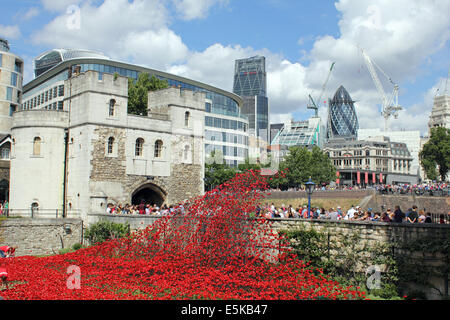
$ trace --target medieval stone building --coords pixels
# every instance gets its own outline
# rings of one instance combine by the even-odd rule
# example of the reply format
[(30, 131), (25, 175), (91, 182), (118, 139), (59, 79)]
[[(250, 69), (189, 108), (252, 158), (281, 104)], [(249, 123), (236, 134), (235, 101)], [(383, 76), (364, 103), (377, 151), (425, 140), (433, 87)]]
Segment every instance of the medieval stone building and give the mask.
[(89, 213), (105, 212), (107, 204), (138, 204), (143, 200), (148, 203), (165, 204), (175, 204), (203, 193), (204, 155), (205, 93), (176, 88), (171, 88), (148, 93), (148, 116), (129, 115), (127, 111), (128, 97), (128, 78), (104, 73), (101, 78), (95, 70), (73, 75), (64, 82), (64, 109), (39, 109), (21, 110), (13, 113), (11, 160), (11, 179), (10, 202), (11, 214), (20, 214), (21, 210), (33, 208), (40, 213), (52, 214), (58, 210), (66, 216), (79, 216), (87, 221)]

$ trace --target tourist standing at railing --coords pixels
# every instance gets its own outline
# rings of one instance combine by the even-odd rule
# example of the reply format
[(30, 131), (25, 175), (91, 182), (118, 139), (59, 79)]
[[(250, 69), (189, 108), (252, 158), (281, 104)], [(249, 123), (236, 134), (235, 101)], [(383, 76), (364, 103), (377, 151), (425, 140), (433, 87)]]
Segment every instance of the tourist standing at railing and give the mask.
[(432, 223), (431, 213), (427, 212), (426, 215), (426, 217), (424, 223)]
[(409, 213), (407, 217), (407, 222), (412, 223), (416, 223), (418, 222), (418, 218), (417, 207), (418, 206), (414, 205)]
[(419, 212), (418, 223), (424, 223), (426, 218), (424, 210), (420, 210)]
[(400, 208), (400, 206), (396, 205), (398, 206), (395, 206), (394, 216), (393, 218), (393, 222), (399, 223), (403, 222), (403, 220), (405, 217), (405, 215)]

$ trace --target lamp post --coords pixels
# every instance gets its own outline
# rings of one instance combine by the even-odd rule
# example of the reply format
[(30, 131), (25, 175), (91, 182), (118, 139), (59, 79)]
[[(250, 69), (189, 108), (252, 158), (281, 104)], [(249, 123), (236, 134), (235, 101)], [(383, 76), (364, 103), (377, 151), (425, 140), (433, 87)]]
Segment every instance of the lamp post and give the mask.
[(308, 183), (307, 181), (305, 184), (306, 191), (308, 195), (308, 215), (310, 214), (311, 210), (311, 194), (313, 193), (315, 184), (314, 181), (313, 183), (310, 176)]

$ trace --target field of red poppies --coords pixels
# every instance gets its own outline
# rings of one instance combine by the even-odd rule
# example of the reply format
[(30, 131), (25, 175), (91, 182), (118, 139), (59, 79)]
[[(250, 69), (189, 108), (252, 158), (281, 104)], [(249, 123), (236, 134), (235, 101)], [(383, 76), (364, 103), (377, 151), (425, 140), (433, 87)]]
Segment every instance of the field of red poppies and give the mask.
[(235, 299), (247, 300), (338, 299), (363, 299), (365, 294), (351, 287), (343, 287), (320, 272), (309, 267), (307, 262), (299, 261), (292, 255), (282, 239), (276, 234), (265, 220), (246, 219), (267, 191), (266, 178), (253, 171), (249, 171), (238, 175), (227, 183), (184, 205), (184, 212), (165, 217), (143, 230), (134, 232), (125, 238), (117, 239), (62, 255), (43, 257), (27, 256), (3, 259), (8, 272), (9, 289), (2, 291), (0, 295), (6, 299), (62, 300), (67, 299), (109, 300), (122, 299)]

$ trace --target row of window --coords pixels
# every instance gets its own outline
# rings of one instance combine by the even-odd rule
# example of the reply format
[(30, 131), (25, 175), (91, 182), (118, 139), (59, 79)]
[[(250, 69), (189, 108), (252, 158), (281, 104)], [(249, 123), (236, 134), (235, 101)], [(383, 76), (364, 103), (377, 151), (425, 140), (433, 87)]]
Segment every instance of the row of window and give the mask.
[(249, 140), (248, 136), (241, 135), (237, 134), (223, 132), (219, 132), (207, 130), (205, 132), (205, 139), (211, 141), (227, 142), (229, 143), (242, 144), (247, 145), (249, 144)]
[(237, 157), (246, 158), (248, 157), (248, 150), (244, 148), (236, 147), (225, 146), (215, 145), (205, 144), (205, 153), (206, 155), (210, 155), (213, 151), (216, 152), (220, 152), (225, 156)]
[(217, 128), (226, 129), (238, 130), (240, 131), (247, 132), (247, 124), (239, 121), (220, 118), (211, 117), (206, 115), (205, 120), (205, 126), (213, 127)]
[[(143, 138), (137, 138), (135, 144), (135, 156), (141, 156), (143, 155), (144, 147), (144, 142), (145, 142)], [(154, 157), (157, 158), (161, 158), (162, 156), (163, 145), (163, 141), (161, 140), (157, 140), (154, 145)], [(114, 137), (110, 137), (108, 138), (107, 147), (107, 154), (111, 155), (115, 152), (114, 148), (115, 144), (115, 139)]]
[[(44, 104), (49, 101), (58, 97), (63, 97), (64, 95), (64, 85), (60, 85), (49, 89), (39, 95), (36, 96), (26, 101), (22, 104), (22, 110), (28, 110), (36, 108), (36, 107)], [(59, 107), (58, 105), (58, 109), (59, 111)]]
[[(342, 160), (333, 160), (333, 162), (334, 166), (338, 166), (339, 167), (343, 165), (346, 166), (351, 166), (352, 164), (357, 166), (361, 166), (363, 163), (363, 159), (346, 159)], [(393, 169), (396, 171), (397, 167), (402, 168), (406, 168), (406, 167), (410, 168), (410, 161), (402, 160), (393, 160)], [(388, 164), (388, 160), (386, 159), (375, 159), (375, 164), (378, 166), (382, 166), (380, 165), (387, 166)], [(370, 165), (370, 159), (365, 159), (364, 163), (366, 164), (364, 165)]]

